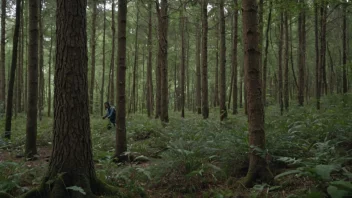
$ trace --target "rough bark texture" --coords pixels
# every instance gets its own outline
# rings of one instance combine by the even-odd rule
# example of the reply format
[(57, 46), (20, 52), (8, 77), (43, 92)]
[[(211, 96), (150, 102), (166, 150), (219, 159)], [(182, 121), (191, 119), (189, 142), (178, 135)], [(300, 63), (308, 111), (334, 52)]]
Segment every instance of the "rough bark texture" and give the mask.
[(316, 78), (315, 76), (316, 84), (316, 108), (319, 109), (320, 109), (320, 70), (319, 64), (320, 66), (320, 59), (319, 38), (318, 17), (318, 6), (316, 2), (315, 4), (315, 14), (314, 12), (315, 18), (315, 41), (316, 59)]
[(104, 14), (103, 19), (103, 38), (102, 61), (102, 83), (100, 93), (100, 113), (102, 117), (104, 113), (104, 99), (105, 81), (105, 52), (106, 34), (106, 1), (104, 1), (104, 6), (103, 10)]
[(200, 51), (201, 45), (201, 31), (200, 24), (198, 23), (196, 23), (196, 91), (196, 103), (197, 113), (200, 114), (202, 113), (202, 105), (201, 86), (201, 61), (200, 63), (201, 55)]
[(148, 12), (148, 52), (147, 74), (147, 111), (148, 117), (151, 117), (152, 116), (154, 101), (153, 89), (152, 70), (152, 54), (153, 46), (152, 41), (153, 43), (152, 36), (152, 2), (149, 2), (148, 7), (149, 11)]
[(5, 106), (6, 84), (5, 73), (6, 69), (5, 60), (5, 56), (6, 36), (6, 1), (8, 0), (2, 0), (1, 3), (1, 27), (0, 54), (0, 111), (3, 112), (5, 111)]
[(92, 2), (93, 13), (92, 11), (92, 30), (90, 42), (91, 52), (91, 71), (90, 69), (91, 74), (90, 78), (89, 101), (89, 109), (91, 114), (93, 114), (94, 98), (95, 77), (95, 65), (96, 45), (96, 28), (97, 10), (97, 2), (98, 1), (94, 0)]
[(123, 152), (127, 151), (126, 128), (126, 95), (125, 91), (126, 85), (126, 34), (127, 12), (127, 0), (119, 0), (118, 3), (118, 54), (117, 83), (118, 92), (117, 97), (117, 106), (118, 104), (116, 123), (117, 127), (116, 132), (116, 146), (115, 155), (120, 156)]
[(52, 98), (51, 89), (52, 84), (51, 83), (51, 75), (52, 71), (51, 73), (52, 67), (51, 68), (52, 60), (52, 56), (53, 40), (54, 40), (53, 33), (53, 29), (51, 26), (51, 34), (49, 54), (49, 58), (48, 67), (49, 65), (48, 74), (48, 117), (52, 116), (51, 115)]
[(219, 95), (219, 50), (220, 52), (219, 47), (220, 34), (219, 23), (218, 21), (214, 22), (218, 25), (215, 26), (216, 32), (216, 44), (215, 59), (216, 63), (215, 70), (215, 80), (214, 93), (214, 97), (213, 95), (214, 101), (213, 106), (215, 107), (219, 106), (220, 102)]
[(321, 46), (320, 55), (320, 81), (321, 93), (322, 95), (326, 94), (327, 90), (326, 79), (326, 68), (325, 70), (326, 64), (326, 20), (327, 17), (326, 8), (327, 10), (326, 6), (327, 6), (325, 2), (322, 2), (320, 8), (320, 24), (321, 28), (320, 35), (320, 48)]
[(159, 4), (157, 0), (156, 2), (157, 6), (158, 18), (159, 23), (158, 26), (159, 39), (159, 43), (158, 62), (160, 70), (160, 91), (161, 89), (160, 98), (160, 120), (164, 123), (165, 123), (169, 122), (168, 111), (168, 74), (167, 61), (168, 45), (167, 40), (168, 26), (168, 4), (167, 0), (161, 0), (160, 7), (159, 9)]
[(111, 102), (113, 102), (115, 97), (115, 91), (114, 87), (115, 83), (114, 78), (115, 68), (114, 70), (115, 64), (115, 39), (116, 35), (115, 24), (115, 0), (112, 0), (112, 10), (111, 15), (112, 21), (111, 19), (112, 26), (111, 24), (112, 36), (112, 47), (110, 64), (109, 77), (108, 96), (108, 100)]
[(225, 38), (226, 40), (225, 31), (225, 26), (224, 5), (224, 0), (220, 0), (219, 12), (220, 32), (220, 82), (220, 120), (222, 121), (227, 118), (226, 97), (226, 45)]
[(132, 93), (132, 97), (130, 101), (130, 107), (132, 111), (131, 112), (135, 113), (137, 109), (137, 107), (138, 93), (136, 93), (138, 88), (137, 84), (138, 70), (138, 42), (139, 24), (139, 15), (138, 4), (138, 0), (136, 4), (137, 8), (136, 17), (136, 30), (135, 35), (134, 54), (134, 59), (133, 72), (133, 76)]
[(233, 31), (232, 50), (232, 65), (234, 77), (233, 80), (233, 114), (237, 114), (238, 112), (238, 69), (237, 53), (238, 46), (237, 48), (238, 42), (238, 1), (236, 0), (234, 0), (234, 4), (235, 10), (234, 9)]
[(37, 130), (37, 115), (38, 93), (38, 40), (39, 36), (38, 23), (40, 19), (39, 10), (40, 4), (39, 6), (39, 1), (30, 1), (28, 5), (29, 13), (29, 43), (28, 66), (28, 84), (29, 88), (28, 93), (28, 108), (27, 113), (26, 134), (26, 138), (25, 153), (26, 157), (33, 157), (33, 155), (37, 154), (36, 142)]
[(21, 20), (20, 22), (21, 17), (20, 16), (21, 4), (21, 0), (16, 0), (16, 17), (14, 33), (13, 40), (12, 59), (11, 64), (11, 71), (10, 71), (8, 91), (6, 110), (6, 115), (5, 132), (4, 137), (10, 139), (11, 135), (11, 124), (12, 114), (13, 108), (12, 110), (13, 104), (13, 98), (14, 88), (15, 76), (17, 61), (17, 53), (20, 25)]
[(299, 106), (303, 106), (304, 104), (305, 76), (305, 48), (304, 44), (305, 36), (305, 14), (304, 7), (303, 9), (304, 3), (300, 0), (299, 1), (299, 2), (301, 6), (301, 10), (298, 17), (298, 28), (299, 40), (298, 55), (299, 77), (298, 97), (298, 102)]
[(343, 68), (343, 93), (347, 93), (348, 89), (347, 82), (347, 46), (347, 15), (347, 10), (346, 6), (348, 5), (343, 5), (343, 23), (342, 32), (343, 30), (342, 37), (342, 47), (343, 45), (342, 54), (343, 54), (342, 56), (343, 62), (342, 60)]
[(253, 148), (257, 147), (265, 151), (264, 113), (264, 108), (262, 100), (259, 66), (259, 54), (260, 56), (259, 42), (257, 10), (258, 8), (256, 0), (248, 0), (242, 1), (243, 17), (243, 31), (245, 46), (244, 45), (245, 57), (244, 61), (247, 73), (246, 78), (247, 82), (248, 110), (249, 132), (250, 156), (250, 163), (246, 178), (244, 180), (244, 185), (248, 187), (253, 185), (253, 183), (258, 177), (264, 180), (268, 180), (272, 179), (272, 175), (264, 159), (257, 154)]
[(271, 24), (272, 8), (272, 4), (273, 4), (271, 0), (270, 1), (269, 8), (269, 12), (268, 17), (266, 31), (265, 51), (264, 53), (265, 53), (263, 65), (262, 76), (263, 74), (262, 81), (263, 98), (263, 102), (265, 106), (267, 105), (266, 101), (266, 97), (267, 81), (267, 68), (268, 58), (269, 40), (269, 33)]
[(208, 0), (203, 0), (202, 3), (202, 64), (202, 110), (203, 118), (206, 119), (209, 117), (209, 113), (208, 94), (208, 74), (207, 53), (207, 49), (208, 23), (208, 14), (207, 10)]

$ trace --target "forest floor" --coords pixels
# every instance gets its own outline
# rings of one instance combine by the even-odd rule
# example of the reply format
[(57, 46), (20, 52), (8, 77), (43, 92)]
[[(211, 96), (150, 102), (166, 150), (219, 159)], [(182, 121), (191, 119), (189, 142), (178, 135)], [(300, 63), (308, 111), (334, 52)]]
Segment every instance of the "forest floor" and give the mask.
[[(248, 144), (247, 117), (242, 113), (235, 115), (229, 114), (229, 118), (223, 122), (218, 121), (218, 109), (212, 109), (210, 119), (204, 120), (198, 115), (189, 111), (184, 119), (180, 118), (180, 113), (170, 112), (170, 122), (166, 127), (162, 126), (159, 120), (148, 119), (145, 114), (129, 114), (127, 121), (128, 143), (128, 153), (131, 157), (130, 162), (123, 164), (115, 164), (112, 159), (115, 143), (115, 129), (107, 129), (108, 122), (99, 116), (91, 116), (91, 124), (94, 160), (98, 177), (112, 185), (123, 187), (127, 190), (126, 197), (282, 197), (349, 197), (352, 193), (352, 95), (326, 97), (322, 102), (322, 110), (316, 111), (313, 102), (302, 108), (292, 104), (290, 111), (281, 116), (276, 106), (269, 106), (266, 110), (266, 139), (267, 151), (260, 151), (269, 163), (275, 177), (274, 183), (266, 184), (258, 180), (253, 188), (235, 188), (237, 181), (246, 174), (248, 163)], [(38, 121), (38, 146), (39, 158), (34, 161), (28, 161), (19, 155), (23, 154), (25, 138), (25, 115), (19, 114), (13, 120), (13, 130), (12, 139), (7, 146), (0, 146), (0, 191), (4, 191), (16, 196), (21, 194), (38, 185), (45, 173), (51, 153), (52, 137), (52, 118), (44, 117), (42, 121)], [(4, 128), (4, 119), (1, 118), (0, 128)]]

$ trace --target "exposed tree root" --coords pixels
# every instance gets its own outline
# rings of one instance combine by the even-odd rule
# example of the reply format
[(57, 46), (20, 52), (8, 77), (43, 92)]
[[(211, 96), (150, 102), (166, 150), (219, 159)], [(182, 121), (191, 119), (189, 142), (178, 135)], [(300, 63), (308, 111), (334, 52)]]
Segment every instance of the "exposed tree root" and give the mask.
[(241, 178), (238, 182), (239, 186), (242, 186), (247, 188), (252, 187), (255, 183), (256, 180), (267, 183), (272, 183), (274, 177), (268, 165), (264, 166), (263, 166), (252, 168), (250, 168), (245, 177)]

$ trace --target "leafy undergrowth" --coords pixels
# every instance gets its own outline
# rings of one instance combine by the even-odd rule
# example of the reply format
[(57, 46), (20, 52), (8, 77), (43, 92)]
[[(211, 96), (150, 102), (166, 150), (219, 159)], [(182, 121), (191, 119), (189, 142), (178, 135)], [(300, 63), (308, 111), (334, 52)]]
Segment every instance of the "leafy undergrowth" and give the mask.
[[(248, 163), (248, 143), (247, 120), (244, 114), (232, 115), (224, 122), (218, 122), (217, 113), (213, 113), (209, 120), (203, 120), (200, 116), (190, 112), (186, 112), (186, 119), (181, 119), (179, 113), (170, 113), (170, 123), (164, 128), (158, 120), (149, 119), (144, 115), (129, 115), (127, 124), (128, 138), (128, 154), (130, 158), (130, 162), (123, 164), (117, 164), (112, 161), (115, 143), (115, 129), (107, 130), (107, 121), (102, 121), (101, 117), (93, 116), (91, 122), (93, 145), (93, 152), (98, 176), (110, 184), (126, 188), (126, 197), (234, 197), (238, 196), (247, 197), (347, 197), (352, 194), (352, 121), (352, 95), (348, 96), (333, 96), (325, 98), (322, 102), (322, 110), (316, 111), (313, 103), (304, 107), (299, 107), (292, 105), (290, 111), (283, 116), (279, 116), (279, 109), (273, 105), (266, 109), (266, 124), (267, 150), (261, 152), (261, 156), (265, 157), (276, 177), (273, 183), (267, 184), (260, 181), (251, 189), (235, 188), (237, 180), (246, 174)], [(46, 118), (39, 122), (38, 135), (38, 143), (40, 158), (36, 161), (26, 161), (22, 158), (15, 157), (23, 151), (25, 132), (25, 117), (18, 116), (13, 122), (13, 139), (9, 145), (0, 149), (0, 191), (5, 191), (14, 195), (18, 195), (37, 185), (43, 177), (43, 171), (46, 167), (51, 148), (52, 119)], [(0, 127), (4, 125), (2, 120)]]

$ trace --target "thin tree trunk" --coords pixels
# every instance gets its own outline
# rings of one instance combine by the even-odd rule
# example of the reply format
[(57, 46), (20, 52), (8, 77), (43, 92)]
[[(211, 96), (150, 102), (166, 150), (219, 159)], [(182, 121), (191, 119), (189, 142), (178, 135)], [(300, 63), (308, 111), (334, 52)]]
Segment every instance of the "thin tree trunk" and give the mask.
[(233, 81), (234, 79), (233, 86), (233, 114), (237, 114), (238, 112), (238, 88), (238, 68), (237, 53), (238, 46), (237, 48), (238, 42), (238, 1), (236, 0), (234, 0), (235, 11), (234, 12), (233, 30), (232, 57), (232, 64), (234, 76)]
[(43, 21), (43, 17), (42, 13), (43, 9), (43, 1), (45, 0), (40, 0), (40, 2), (39, 7), (40, 5), (39, 12), (39, 48), (39, 85), (38, 100), (39, 104), (38, 109), (39, 120), (42, 120), (42, 111), (44, 107), (44, 70), (44, 36)]
[(278, 68), (279, 92), (279, 98), (280, 112), (282, 116), (283, 114), (284, 105), (283, 102), (283, 78), (282, 74), (283, 64), (283, 53), (284, 35), (284, 15), (281, 11), (280, 16), (280, 29), (279, 48), (279, 56), (278, 54), (279, 59)]
[(30, 1), (28, 9), (29, 11), (29, 43), (28, 66), (28, 81), (29, 85), (28, 100), (27, 123), (26, 124), (26, 137), (25, 154), (27, 158), (32, 158), (37, 152), (36, 144), (37, 128), (38, 96), (38, 58), (39, 60), (38, 53), (38, 41), (40, 33), (39, 34), (40, 29), (38, 29), (38, 23), (41, 19), (40, 18), (40, 1)]
[(209, 117), (209, 113), (208, 94), (208, 75), (207, 52), (207, 48), (208, 42), (207, 44), (208, 37), (207, 39), (208, 33), (208, 13), (207, 8), (208, 4), (208, 0), (202, 0), (202, 86), (202, 110), (203, 118), (206, 119)]
[(284, 16), (284, 30), (285, 38), (284, 43), (285, 41), (284, 47), (285, 45), (284, 54), (284, 58), (285, 62), (284, 67), (285, 65), (284, 72), (284, 106), (286, 111), (288, 111), (289, 105), (289, 40), (288, 21), (288, 13), (289, 12), (285, 11)]
[(320, 107), (320, 72), (320, 61), (319, 54), (320, 56), (319, 43), (319, 37), (318, 20), (318, 6), (316, 2), (315, 5), (315, 41), (316, 59), (316, 102), (317, 100), (316, 106), (319, 111)]
[(216, 46), (215, 59), (216, 63), (215, 72), (215, 79), (214, 96), (214, 102), (213, 106), (216, 107), (220, 104), (219, 93), (219, 46), (220, 34), (219, 23), (217, 23), (216, 28)]
[(136, 104), (137, 96), (136, 92), (137, 86), (137, 82), (138, 58), (138, 41), (139, 23), (139, 15), (138, 6), (138, 2), (137, 0), (137, 4), (136, 21), (136, 29), (135, 36), (134, 53), (134, 60), (133, 71), (132, 94), (131, 104), (132, 106), (132, 112), (135, 113), (136, 113)]
[(6, 41), (6, 4), (7, 0), (2, 0), (1, 3), (1, 39), (0, 44), (1, 42), (0, 52), (1, 50), (0, 59), (0, 112), (4, 113), (3, 112), (5, 111), (5, 107), (6, 83), (5, 75), (6, 69), (5, 53)]
[(153, 49), (152, 28), (152, 2), (149, 2), (148, 5), (148, 16), (149, 20), (148, 25), (148, 54), (147, 73), (147, 111), (148, 117), (151, 117), (153, 113), (154, 99), (153, 89), (152, 66), (152, 53)]
[(247, 0), (242, 2), (243, 14), (243, 34), (245, 42), (244, 50), (245, 52), (245, 57), (244, 62), (246, 69), (246, 77), (248, 89), (247, 88), (248, 102), (248, 119), (249, 133), (250, 157), (249, 155), (250, 160), (247, 175), (244, 179), (243, 184), (247, 187), (253, 186), (255, 180), (258, 178), (269, 181), (273, 178), (265, 159), (259, 156), (253, 147), (256, 147), (265, 151), (264, 111), (261, 91), (260, 74), (259, 64), (260, 59), (259, 54), (260, 54), (257, 16), (257, 5), (256, 0)]
[(117, 124), (116, 135), (116, 146), (115, 155), (118, 157), (123, 153), (127, 151), (126, 128), (126, 95), (125, 91), (126, 85), (126, 34), (127, 12), (127, 0), (119, 0), (118, 3), (118, 57), (117, 62), (118, 60), (117, 75), (117, 82), (116, 80), (118, 90), (117, 99), (117, 106), (118, 104), (117, 113), (117, 118), (116, 126)]
[(11, 64), (11, 68), (9, 81), (8, 92), (6, 110), (6, 115), (5, 132), (4, 137), (10, 139), (11, 137), (11, 125), (13, 102), (13, 97), (15, 76), (17, 61), (17, 53), (19, 34), (20, 24), (20, 20), (21, 0), (16, 0), (16, 17), (14, 33), (13, 40), (12, 59)]
[(185, 49), (185, 34), (184, 36), (185, 27), (184, 10), (184, 6), (181, 0), (180, 22), (181, 44), (181, 84), (181, 90), (180, 88), (181, 94), (181, 117), (184, 118), (185, 116), (184, 112), (185, 104), (185, 60), (186, 56)]
[(321, 3), (320, 12), (321, 17), (320, 20), (321, 23), (320, 40), (321, 47), (320, 54), (320, 78), (321, 94), (323, 95), (327, 93), (326, 76), (326, 68), (325, 70), (326, 64), (326, 16), (326, 6), (327, 6), (325, 2), (323, 2)]
[(112, 0), (112, 16), (111, 14), (112, 22), (111, 28), (112, 30), (112, 47), (110, 64), (109, 79), (108, 93), (109, 93), (108, 97), (110, 102), (113, 102), (115, 97), (114, 95), (115, 91), (114, 86), (115, 83), (114, 78), (115, 68), (114, 70), (115, 64), (115, 39), (116, 35), (115, 24), (115, 14), (114, 16), (115, 10), (115, 0)]
[(106, 34), (106, 1), (104, 1), (104, 5), (103, 12), (104, 12), (103, 19), (103, 41), (102, 64), (102, 83), (100, 93), (100, 113), (102, 117), (104, 113), (104, 99), (105, 81), (105, 52)]
[(266, 32), (265, 52), (265, 53), (263, 65), (263, 76), (262, 80), (263, 88), (263, 102), (266, 107), (267, 104), (266, 99), (267, 81), (267, 67), (268, 57), (269, 39), (269, 34), (271, 22), (272, 10), (272, 4), (273, 4), (271, 0), (270, 1), (269, 8), (269, 12), (268, 16)]
[(226, 98), (226, 51), (225, 32), (225, 25), (224, 6), (224, 0), (220, 0), (219, 12), (220, 32), (220, 120), (222, 121), (227, 118)]
[(93, 114), (94, 98), (95, 77), (95, 66), (96, 58), (95, 60), (96, 50), (96, 29), (97, 9), (97, 2), (96, 0), (92, 0), (92, 5), (91, 5), (93, 10), (92, 15), (92, 21), (91, 32), (92, 30), (90, 42), (91, 52), (91, 68), (90, 72), (91, 72), (90, 78), (89, 97), (89, 111), (92, 115)]
[(51, 115), (51, 108), (52, 104), (51, 97), (51, 84), (52, 86), (51, 79), (51, 69), (52, 55), (53, 39), (54, 39), (53, 36), (53, 28), (51, 25), (51, 30), (50, 45), (49, 54), (49, 58), (48, 67), (49, 65), (48, 74), (48, 117), (52, 116)]
[(200, 114), (202, 113), (202, 106), (201, 85), (201, 55), (200, 51), (201, 47), (201, 31), (200, 24), (198, 23), (196, 23), (196, 91), (196, 103), (197, 113)]
[[(299, 81), (298, 98), (298, 102), (299, 106), (303, 106), (304, 104), (305, 76), (305, 48), (304, 44), (305, 36), (305, 19), (304, 21), (305, 16), (305, 12), (303, 9), (305, 8), (300, 8), (302, 9), (299, 14), (298, 23), (299, 43), (299, 48), (298, 46), (299, 52), (298, 58), (299, 74)], [(304, 3), (302, 0), (299, 0), (299, 4), (303, 7)]]
[(342, 79), (343, 89), (342, 91), (344, 94), (347, 93), (348, 89), (347, 82), (347, 29), (347, 13), (347, 5), (343, 5), (343, 25), (342, 32), (343, 30), (342, 37), (342, 55), (343, 73)]

